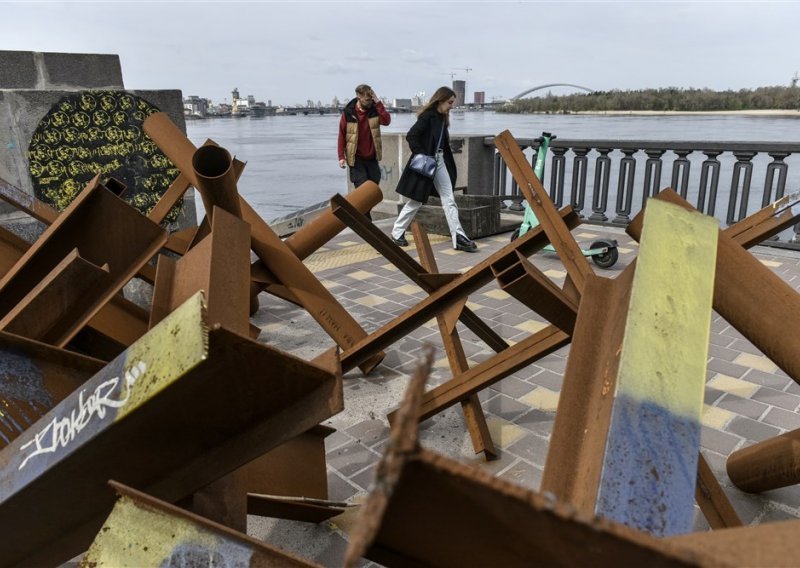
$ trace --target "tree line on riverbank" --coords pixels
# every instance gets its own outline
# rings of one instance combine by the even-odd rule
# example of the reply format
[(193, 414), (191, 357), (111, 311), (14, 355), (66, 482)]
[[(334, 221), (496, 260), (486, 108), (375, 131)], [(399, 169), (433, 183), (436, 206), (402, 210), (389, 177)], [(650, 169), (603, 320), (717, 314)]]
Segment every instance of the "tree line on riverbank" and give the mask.
[(558, 96), (549, 93), (545, 96), (511, 101), (496, 110), (508, 113), (562, 113), (588, 111), (732, 111), (759, 110), (800, 109), (800, 87), (785, 87), (775, 86), (735, 91), (715, 91), (708, 89), (663, 88), (626, 91), (616, 90)]

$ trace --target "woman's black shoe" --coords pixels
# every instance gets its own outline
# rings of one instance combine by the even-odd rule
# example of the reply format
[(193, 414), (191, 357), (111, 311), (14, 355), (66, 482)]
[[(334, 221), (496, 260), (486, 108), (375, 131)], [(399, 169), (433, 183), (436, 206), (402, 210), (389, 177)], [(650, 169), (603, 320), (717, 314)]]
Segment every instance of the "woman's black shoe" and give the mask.
[(409, 244), (405, 237), (404, 233), (400, 238), (394, 239), (396, 238), (392, 237), (392, 241), (397, 245), (401, 247), (405, 247)]
[(458, 234), (456, 236), (456, 244), (455, 249), (467, 252), (476, 252), (478, 248), (476, 244), (468, 238), (462, 235)]

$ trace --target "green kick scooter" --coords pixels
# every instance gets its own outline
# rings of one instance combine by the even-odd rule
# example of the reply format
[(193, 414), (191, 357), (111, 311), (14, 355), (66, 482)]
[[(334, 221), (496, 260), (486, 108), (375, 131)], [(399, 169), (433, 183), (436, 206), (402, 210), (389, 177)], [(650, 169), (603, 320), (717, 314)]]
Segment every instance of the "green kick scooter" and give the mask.
[[(601, 268), (607, 269), (614, 265), (618, 259), (617, 240), (609, 239), (596, 241), (591, 244), (589, 249), (582, 249), (583, 255), (590, 257), (595, 264)], [(557, 137), (548, 132), (543, 132), (542, 136), (538, 138), (539, 146), (534, 168), (534, 172), (538, 179), (542, 181), (545, 167), (545, 159), (550, 143)], [(526, 201), (524, 211), (523, 222), (517, 229), (513, 231), (511, 237), (512, 241), (539, 225), (538, 219)], [(543, 250), (551, 252), (556, 252), (552, 245), (547, 245)]]

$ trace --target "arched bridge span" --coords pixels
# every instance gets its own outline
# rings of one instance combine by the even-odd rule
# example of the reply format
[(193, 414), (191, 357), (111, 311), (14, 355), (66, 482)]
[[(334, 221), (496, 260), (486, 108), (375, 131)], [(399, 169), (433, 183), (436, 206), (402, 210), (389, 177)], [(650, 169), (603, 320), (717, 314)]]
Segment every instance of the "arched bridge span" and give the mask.
[(512, 101), (519, 99), (526, 95), (538, 90), (553, 87), (570, 87), (580, 89), (589, 92), (594, 92), (594, 90), (583, 86), (573, 84), (559, 83), (555, 83), (551, 84), (547, 84), (538, 86), (525, 91), (511, 98)]

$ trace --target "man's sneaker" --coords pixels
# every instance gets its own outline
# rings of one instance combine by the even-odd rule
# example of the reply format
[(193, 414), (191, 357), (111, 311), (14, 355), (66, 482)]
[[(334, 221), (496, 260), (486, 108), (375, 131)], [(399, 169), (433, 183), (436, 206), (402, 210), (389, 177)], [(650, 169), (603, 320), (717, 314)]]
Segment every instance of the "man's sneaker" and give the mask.
[(405, 235), (404, 234), (397, 238), (392, 237), (392, 241), (397, 245), (401, 247), (405, 247), (409, 244), (405, 237)]
[(471, 240), (463, 235), (457, 234), (456, 237), (456, 244), (455, 249), (467, 252), (476, 252), (478, 248), (476, 244)]

